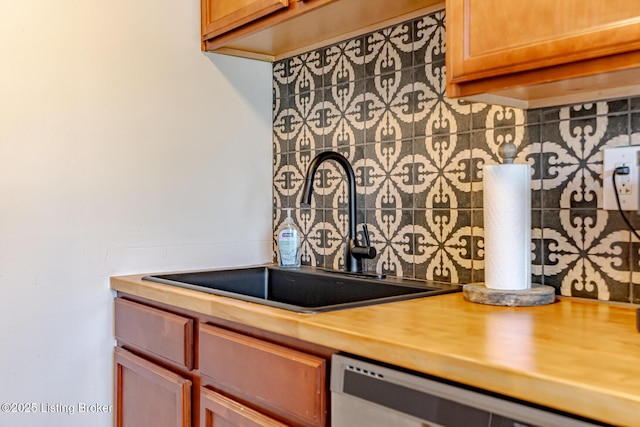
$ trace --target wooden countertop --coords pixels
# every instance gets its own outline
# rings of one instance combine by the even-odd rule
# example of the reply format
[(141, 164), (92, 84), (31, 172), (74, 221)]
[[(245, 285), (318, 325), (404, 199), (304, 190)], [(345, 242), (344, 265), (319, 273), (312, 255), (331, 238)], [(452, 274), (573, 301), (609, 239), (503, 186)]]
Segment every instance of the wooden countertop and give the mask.
[(636, 329), (636, 308), (584, 300), (559, 298), (555, 304), (537, 307), (501, 307), (476, 304), (464, 301), (461, 293), (444, 295), (320, 314), (300, 314), (256, 304), (141, 280), (142, 274), (111, 278), (111, 289), (252, 326), (484, 389), (619, 426), (640, 426), (640, 334)]

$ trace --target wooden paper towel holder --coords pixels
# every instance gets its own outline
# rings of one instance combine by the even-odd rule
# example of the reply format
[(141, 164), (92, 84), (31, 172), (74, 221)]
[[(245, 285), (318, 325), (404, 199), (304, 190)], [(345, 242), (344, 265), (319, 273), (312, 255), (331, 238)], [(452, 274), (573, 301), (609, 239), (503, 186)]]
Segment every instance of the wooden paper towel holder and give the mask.
[(555, 302), (555, 288), (546, 285), (538, 284), (532, 284), (531, 288), (515, 290), (493, 289), (488, 288), (483, 284), (468, 284), (463, 286), (463, 296), (466, 301), (483, 304), (505, 306), (538, 306), (550, 304)]

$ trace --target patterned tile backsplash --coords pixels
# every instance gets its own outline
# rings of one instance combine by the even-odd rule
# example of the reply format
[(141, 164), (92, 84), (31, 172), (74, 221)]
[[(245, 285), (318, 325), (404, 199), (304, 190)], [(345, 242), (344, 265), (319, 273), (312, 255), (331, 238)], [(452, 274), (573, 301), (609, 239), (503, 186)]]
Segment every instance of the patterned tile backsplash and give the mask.
[[(532, 110), (526, 110), (448, 99), (445, 94), (445, 12), (437, 13), (277, 62), (273, 66), (273, 163), (274, 230), (285, 218), (284, 208), (291, 208), (303, 235), (302, 264), (342, 269), (344, 241), (347, 230), (347, 190), (341, 169), (333, 162), (324, 163), (317, 177), (311, 208), (300, 205), (304, 177), (310, 160), (320, 151), (335, 150), (349, 158), (357, 177), (358, 223), (366, 222), (379, 256), (365, 263), (368, 269), (395, 276), (460, 283), (484, 281), (483, 240), (482, 165), (499, 163), (498, 146), (508, 140), (518, 147), (517, 163), (529, 163), (532, 169), (532, 241), (533, 281), (556, 287), (558, 294), (640, 304), (640, 243), (629, 232), (617, 211), (602, 210), (602, 148), (640, 143), (640, 97)], [(640, 227), (640, 218), (631, 211), (631, 220)]]

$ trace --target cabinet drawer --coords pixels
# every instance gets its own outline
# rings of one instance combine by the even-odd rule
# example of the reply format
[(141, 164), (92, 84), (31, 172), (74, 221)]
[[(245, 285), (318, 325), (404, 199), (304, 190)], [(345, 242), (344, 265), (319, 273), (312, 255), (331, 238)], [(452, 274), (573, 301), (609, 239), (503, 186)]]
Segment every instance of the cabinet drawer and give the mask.
[(203, 376), (209, 377), (215, 387), (234, 395), (239, 399), (255, 404), (270, 413), (276, 414), (303, 426), (325, 426), (327, 421), (327, 410), (328, 394), (326, 386), (327, 360), (285, 347), (209, 325), (201, 325), (199, 338), (200, 352), (200, 371)]
[(115, 302), (115, 338), (125, 346), (131, 346), (135, 348), (178, 364), (189, 370), (193, 369), (193, 350), (194, 320), (127, 300), (117, 298)]
[(206, 388), (201, 388), (201, 404), (200, 409), (201, 413), (200, 424), (201, 427), (234, 426), (235, 427), (288, 427), (288, 426), (262, 414)]

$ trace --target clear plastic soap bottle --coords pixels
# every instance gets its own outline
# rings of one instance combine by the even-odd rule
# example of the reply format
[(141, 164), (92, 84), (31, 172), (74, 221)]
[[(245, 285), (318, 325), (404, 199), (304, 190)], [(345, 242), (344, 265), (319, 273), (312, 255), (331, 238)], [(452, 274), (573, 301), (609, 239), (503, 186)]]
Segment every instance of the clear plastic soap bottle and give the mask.
[(279, 255), (279, 265), (282, 267), (300, 267), (301, 261), (300, 251), (301, 235), (297, 226), (295, 225), (291, 216), (291, 209), (286, 209), (287, 213), (287, 216), (282, 225), (278, 228), (277, 235), (277, 243)]

